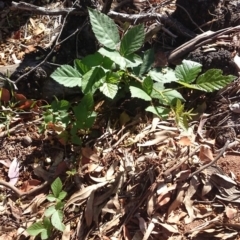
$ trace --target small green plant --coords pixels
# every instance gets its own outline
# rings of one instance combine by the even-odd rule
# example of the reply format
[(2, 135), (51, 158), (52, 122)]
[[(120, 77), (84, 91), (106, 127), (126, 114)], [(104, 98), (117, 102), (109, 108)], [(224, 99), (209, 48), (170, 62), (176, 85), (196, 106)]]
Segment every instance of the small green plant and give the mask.
[(64, 205), (63, 200), (66, 196), (67, 194), (66, 192), (62, 190), (62, 183), (60, 179), (61, 178), (56, 178), (54, 182), (51, 184), (52, 194), (47, 195), (47, 200), (54, 203), (54, 204), (45, 210), (43, 219), (42, 220), (32, 224), (27, 230), (28, 233), (32, 236), (36, 236), (40, 234), (41, 234), (41, 239), (48, 239), (51, 235), (51, 233), (54, 228), (60, 231), (64, 231), (65, 227), (66, 226), (62, 223), (63, 219), (63, 211)]
[[(235, 75), (223, 76), (221, 70), (217, 69), (211, 69), (200, 75), (203, 65), (189, 60), (183, 60), (182, 64), (177, 66), (174, 70), (170, 68), (152, 68), (154, 60), (154, 55), (152, 49), (145, 51), (141, 56), (136, 53), (142, 46), (145, 38), (144, 27), (142, 24), (133, 27), (125, 33), (121, 40), (120, 38), (117, 26), (112, 19), (96, 10), (88, 9), (92, 29), (97, 39), (102, 46), (95, 54), (89, 55), (82, 59), (76, 59), (73, 66), (67, 65), (63, 65), (56, 69), (51, 76), (55, 80), (59, 83), (67, 87), (74, 87), (79, 86), (84, 96), (79, 104), (73, 108), (74, 113), (76, 120), (73, 125), (71, 134), (76, 134), (79, 129), (85, 129), (91, 127), (96, 117), (96, 113), (93, 111), (94, 103), (94, 97), (100, 93), (113, 100), (119, 95), (123, 95), (130, 91), (132, 98), (140, 98), (150, 103), (146, 110), (155, 114), (163, 118), (168, 116), (170, 112), (175, 114), (176, 123), (181, 127), (187, 129), (187, 122), (191, 117), (191, 111), (185, 111), (183, 102), (185, 101), (179, 90), (182, 88), (187, 88), (207, 92), (211, 92), (222, 88), (235, 79)], [(174, 82), (177, 88), (169, 88), (165, 86)]]

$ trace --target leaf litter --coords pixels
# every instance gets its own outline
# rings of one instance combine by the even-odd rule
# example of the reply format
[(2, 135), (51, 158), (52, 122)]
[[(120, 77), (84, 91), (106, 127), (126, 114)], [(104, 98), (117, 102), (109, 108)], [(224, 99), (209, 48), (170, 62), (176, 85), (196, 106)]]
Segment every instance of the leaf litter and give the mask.
[[(37, 125), (33, 123), (28, 125), (26, 129), (15, 131), (13, 135), (3, 140), (0, 161), (2, 169), (0, 176), (0, 206), (1, 238), (21, 239), (28, 236), (25, 232), (26, 226), (38, 218), (42, 218), (44, 210), (48, 205), (46, 198), (47, 188), (40, 189), (40, 193), (34, 192), (43, 182), (47, 182), (46, 186), (50, 188), (51, 181), (60, 175), (64, 181), (64, 187), (68, 194), (64, 208), (64, 222), (66, 226), (62, 236), (56, 232), (53, 239), (194, 239), (212, 238), (221, 239), (231, 239), (237, 238), (240, 228), (238, 207), (239, 201), (239, 176), (234, 176), (223, 171), (216, 164), (208, 167), (197, 174), (190, 176), (199, 168), (215, 159), (214, 145), (216, 141), (208, 136), (209, 132), (205, 128), (207, 120), (206, 116), (196, 124), (197, 128), (187, 133), (183, 133), (170, 118), (166, 122), (156, 117), (152, 119), (145, 115), (138, 119), (132, 119), (124, 113), (119, 118), (119, 129), (109, 121), (104, 133), (92, 143), (77, 150), (73, 147), (69, 150), (62, 146), (51, 131), (47, 131), (44, 137), (34, 134), (37, 130)], [(13, 63), (17, 64), (22, 58), (25, 52), (35, 51), (35, 41), (49, 47), (59, 31), (60, 21), (59, 17), (52, 17), (50, 21), (46, 16), (41, 18), (30, 18), (27, 27), (31, 32), (25, 32), (25, 37), (27, 47), (23, 50), (16, 49), (17, 54), (11, 54), (9, 58), (1, 57), (1, 64)], [(21, 38), (20, 32), (15, 32), (8, 44), (9, 49), (13, 43), (14, 49)], [(27, 147), (20, 140), (27, 135), (27, 130), (33, 140)], [(18, 195), (9, 185), (14, 185), (23, 193), (34, 191), (33, 195)], [(66, 171), (75, 168), (76, 172), (72, 175), (66, 175)], [(231, 110), (237, 111), (237, 105), (231, 105)]]

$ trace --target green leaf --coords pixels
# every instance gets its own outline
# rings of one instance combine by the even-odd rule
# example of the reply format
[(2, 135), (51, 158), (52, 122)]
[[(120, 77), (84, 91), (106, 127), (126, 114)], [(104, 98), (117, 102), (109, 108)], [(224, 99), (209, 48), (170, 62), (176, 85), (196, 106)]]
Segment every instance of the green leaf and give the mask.
[(120, 76), (119, 72), (107, 72), (106, 75), (105, 81), (108, 83), (116, 84), (120, 82)]
[(153, 82), (150, 76), (147, 76), (143, 81), (142, 86), (144, 91), (149, 95), (151, 95), (153, 87)]
[(82, 141), (80, 137), (76, 135), (74, 135), (71, 137), (71, 141), (73, 144), (80, 145), (82, 144)]
[(62, 183), (59, 177), (58, 178), (57, 177), (51, 185), (51, 188), (54, 196), (57, 198), (58, 198), (59, 194), (62, 190)]
[(67, 195), (67, 192), (63, 191), (62, 190), (59, 194), (58, 198), (59, 200), (63, 200)]
[(108, 57), (110, 59), (116, 64), (121, 68), (119, 69), (125, 70), (126, 66), (126, 60), (125, 58), (121, 56), (119, 52), (114, 50), (103, 48), (101, 48), (97, 51), (104, 56)]
[(163, 99), (163, 93), (162, 93), (164, 89), (164, 85), (161, 83), (157, 82), (153, 84), (153, 88), (151, 93), (151, 97), (154, 98), (159, 99)]
[(107, 97), (111, 99), (113, 99), (116, 95), (118, 91), (118, 86), (115, 84), (105, 82), (100, 88), (100, 91)]
[(62, 231), (63, 232), (65, 228), (65, 226), (62, 222), (63, 218), (63, 212), (60, 210), (57, 211), (53, 214), (51, 218), (51, 222), (54, 227), (60, 231)]
[(49, 239), (50, 235), (51, 235), (52, 225), (49, 218), (45, 217), (43, 219), (43, 224), (45, 228), (45, 230), (41, 232), (41, 239)]
[[(170, 104), (173, 104), (173, 100), (177, 100), (176, 99), (180, 100), (185, 101), (185, 100), (179, 92), (173, 89), (166, 89), (161, 93), (163, 93), (164, 99), (168, 101), (167, 102)], [(163, 101), (162, 103), (164, 103)]]
[(43, 229), (45, 230), (41, 232), (41, 238), (42, 240), (49, 239), (50, 235), (48, 231), (45, 229)]
[(85, 121), (84, 121), (79, 124), (79, 122), (77, 122), (78, 126), (81, 126), (81, 129), (88, 129), (92, 127), (94, 123), (97, 116), (97, 113), (96, 112), (93, 112), (89, 113)]
[(55, 206), (51, 206), (49, 207), (45, 210), (44, 215), (47, 217), (49, 217), (56, 211)]
[(151, 67), (154, 62), (154, 53), (153, 49), (150, 49), (144, 52), (143, 63), (142, 63), (140, 68), (139, 75), (142, 75), (146, 73), (150, 70)]
[(179, 126), (180, 127), (184, 130), (187, 131), (188, 127), (188, 123), (187, 119), (188, 120), (187, 116), (184, 112), (184, 103), (183, 105), (179, 99), (177, 99), (175, 109), (175, 116), (176, 122)]
[(90, 70), (90, 67), (86, 65), (83, 63), (82, 62), (80, 59), (75, 59), (74, 62), (74, 68), (82, 75), (86, 73), (86, 72)]
[[(77, 106), (79, 107), (77, 108), (74, 107), (75, 110), (73, 111), (77, 110), (76, 111), (80, 111), (80, 115), (81, 114), (81, 110), (84, 108), (88, 111), (92, 111), (94, 107), (94, 103), (93, 94), (89, 93), (87, 94), (85, 94), (81, 101)], [(76, 116), (76, 112), (75, 111), (75, 116)]]
[(45, 226), (46, 230), (47, 228), (51, 228), (51, 223), (49, 218), (45, 217), (43, 219), (43, 225)]
[(51, 74), (51, 77), (60, 84), (64, 85), (66, 87), (70, 87), (81, 86), (81, 77), (82, 77), (80, 73), (75, 69), (69, 65), (63, 65), (59, 67)]
[(178, 80), (175, 75), (175, 73), (173, 69), (166, 67), (168, 68), (164, 68), (160, 69), (156, 68), (150, 71), (149, 72), (149, 76), (154, 80), (161, 83), (166, 84), (164, 83), (176, 82)]
[(57, 198), (52, 194), (50, 194), (46, 197), (48, 201), (53, 202), (57, 200)]
[(144, 28), (143, 24), (142, 24), (135, 26), (128, 31), (127, 32), (123, 37), (121, 41), (120, 48), (120, 52), (122, 56), (126, 56), (136, 51), (143, 45), (145, 36), (144, 32)]
[(26, 231), (27, 231), (28, 234), (32, 236), (36, 236), (42, 232), (42, 231), (46, 230), (46, 229), (41, 221), (40, 221), (38, 222), (37, 222), (33, 224), (29, 227), (28, 227)]
[[(75, 126), (74, 124), (72, 129), (74, 129), (74, 126), (76, 127), (76, 132), (78, 128), (79, 129), (85, 129), (91, 127), (94, 122), (96, 117), (96, 113), (94, 111), (93, 113), (93, 108), (94, 104), (93, 95), (89, 93), (89, 94), (84, 95), (83, 99), (81, 101), (78, 105), (73, 107), (74, 114), (76, 118), (77, 122), (74, 123), (76, 124)], [(74, 141), (77, 140), (76, 138)]]
[(138, 87), (130, 86), (130, 88), (129, 86), (132, 98), (134, 98), (134, 97), (142, 99), (146, 101), (151, 101), (151, 98), (146, 92), (139, 88)]
[(175, 70), (175, 74), (177, 78), (181, 81), (188, 83), (192, 83), (196, 78), (199, 74), (201, 72), (202, 66), (201, 64), (193, 61), (187, 60), (183, 60), (181, 65), (178, 65)]
[(216, 90), (218, 90), (224, 87), (235, 79), (236, 79), (236, 76), (230, 75), (226, 76), (222, 75), (222, 70), (218, 69), (210, 69), (203, 74), (198, 77), (196, 83), (196, 85), (200, 91), (201, 90), (208, 92), (212, 92)]
[(96, 37), (100, 43), (107, 47), (111, 49), (116, 49), (117, 45), (120, 41), (118, 30), (117, 26), (116, 25), (113, 20), (106, 15), (96, 10), (88, 8), (89, 15), (91, 24), (92, 25), (92, 29)]
[(96, 53), (88, 55), (81, 60), (77, 59), (74, 60), (74, 66), (82, 75), (86, 73), (92, 68), (98, 66), (102, 66), (102, 67), (107, 69), (111, 69), (112, 65), (113, 65), (113, 61), (106, 57), (105, 57), (98, 52), (96, 52)]
[(64, 202), (60, 201), (58, 201), (55, 206), (55, 207), (56, 210), (60, 210), (64, 208)]
[(161, 107), (150, 106), (145, 109), (145, 110), (154, 114), (162, 118), (166, 119), (168, 116), (171, 110), (167, 108)]
[(66, 100), (60, 100), (62, 101), (54, 100), (51, 104), (51, 108), (52, 108), (54, 112), (59, 111), (68, 111), (70, 107), (70, 103)]
[(140, 56), (136, 54), (131, 54), (125, 57), (126, 67), (131, 68), (133, 68), (139, 66), (141, 63), (142, 65), (142, 60)]
[(102, 68), (103, 67), (95, 67), (93, 68), (85, 74), (83, 75), (82, 80), (82, 90), (84, 94), (90, 93), (94, 93), (97, 89), (94, 85), (95, 85), (95, 83), (101, 80), (105, 75), (106, 74)]
[(45, 123), (49, 123), (54, 121), (54, 117), (52, 113), (50, 112), (45, 112), (43, 116), (44, 117), (44, 121)]

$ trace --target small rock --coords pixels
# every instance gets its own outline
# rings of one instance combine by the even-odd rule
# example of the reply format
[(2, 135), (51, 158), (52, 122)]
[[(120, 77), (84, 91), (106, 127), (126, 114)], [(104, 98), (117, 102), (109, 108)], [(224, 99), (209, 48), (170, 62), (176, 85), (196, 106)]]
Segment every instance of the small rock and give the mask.
[(28, 136), (24, 136), (22, 139), (25, 145), (26, 144), (28, 146), (32, 143), (32, 139)]

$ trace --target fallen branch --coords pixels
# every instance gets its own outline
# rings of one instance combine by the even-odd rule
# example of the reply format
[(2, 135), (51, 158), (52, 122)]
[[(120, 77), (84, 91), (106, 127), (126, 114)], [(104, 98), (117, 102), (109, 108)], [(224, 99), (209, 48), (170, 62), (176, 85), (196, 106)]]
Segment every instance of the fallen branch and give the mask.
[[(104, 6), (106, 7), (102, 10), (104, 11), (109, 13), (107, 15), (112, 18), (116, 20), (120, 20), (121, 21), (135, 23), (135, 24), (148, 21), (157, 20), (169, 27), (170, 27), (175, 30), (178, 34), (189, 38), (192, 38), (196, 36), (196, 34), (185, 27), (179, 22), (177, 20), (166, 14), (152, 13), (130, 14), (123, 13), (119, 13), (115, 11), (112, 11), (108, 12), (109, 6), (109, 5), (112, 1), (108, 0), (106, 4)], [(23, 10), (32, 12), (43, 15), (60, 15), (77, 14), (83, 16), (87, 16), (87, 12), (83, 10), (79, 10), (76, 8), (52, 9), (48, 9), (43, 7), (39, 7), (28, 3), (24, 3), (22, 2), (20, 3), (12, 2), (12, 6), (11, 9)]]
[(48, 181), (46, 181), (41, 185), (27, 192), (23, 192), (21, 191), (17, 188), (9, 183), (2, 180), (0, 180), (0, 185), (4, 186), (13, 191), (19, 198), (28, 197), (42, 190), (46, 187), (52, 183)]
[(43, 7), (36, 6), (32, 4), (23, 2), (18, 3), (16, 2), (12, 2), (11, 10), (21, 10), (33, 12), (37, 14), (44, 15), (54, 16), (57, 15), (67, 15), (70, 13), (72, 13), (84, 16), (87, 15), (86, 11), (80, 11), (75, 8), (62, 8), (50, 9)]
[(199, 35), (193, 39), (183, 44), (177, 48), (173, 50), (170, 54), (168, 58), (168, 62), (174, 64), (179, 64), (179, 62), (178, 60), (184, 57), (184, 55), (188, 54), (190, 52), (215, 40), (223, 35), (231, 33), (235, 31), (239, 31), (240, 30), (240, 26), (235, 26), (237, 27), (231, 27), (219, 30), (215, 32), (211, 31), (208, 31), (204, 33)]
[(175, 30), (178, 34), (186, 37), (191, 38), (195, 37), (196, 35), (195, 33), (189, 30), (185, 27), (179, 22), (175, 19), (170, 16), (166, 15), (168, 14), (150, 13), (133, 14), (119, 13), (114, 11), (110, 11), (107, 15), (113, 19), (122, 21), (127, 22), (135, 23), (135, 24), (154, 20), (159, 21), (169, 27), (170, 27)]

